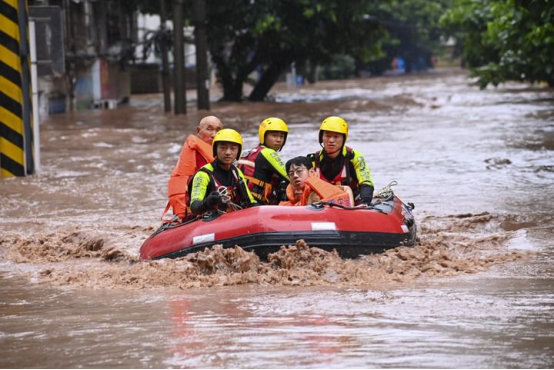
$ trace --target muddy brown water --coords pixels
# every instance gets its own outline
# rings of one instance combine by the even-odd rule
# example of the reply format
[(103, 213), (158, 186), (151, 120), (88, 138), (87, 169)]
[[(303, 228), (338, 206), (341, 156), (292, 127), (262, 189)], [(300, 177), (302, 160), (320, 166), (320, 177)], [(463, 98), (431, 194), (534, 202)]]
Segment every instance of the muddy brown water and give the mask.
[(272, 92), (273, 102), (236, 104), (212, 102), (212, 113), (220, 117), (226, 126), (242, 131), (246, 148), (257, 144), (257, 125), (264, 117), (277, 116), (289, 122), (290, 134), (282, 156), (286, 159), (317, 150), (317, 126), (327, 115), (341, 115), (350, 122), (349, 145), (363, 152), (378, 189), (396, 180), (395, 193), (405, 201), (413, 202), (420, 232), (415, 248), (401, 248), (348, 261), (300, 242), (282, 250), (266, 263), (239, 248), (224, 250), (218, 248), (176, 260), (140, 262), (137, 257), (140, 244), (157, 228), (165, 202), (167, 180), (184, 139), (206, 112), (197, 112), (192, 101), (186, 118), (163, 114), (161, 96), (136, 96), (127, 108), (52, 116), (41, 125), (43, 169), (35, 177), (0, 179), (0, 367), (7, 368), (196, 368), (399, 368), (554, 368), (554, 93), (538, 85), (512, 84), (480, 91), (462, 70), (439, 70), (428, 74), (328, 82), (293, 89), (279, 84)]

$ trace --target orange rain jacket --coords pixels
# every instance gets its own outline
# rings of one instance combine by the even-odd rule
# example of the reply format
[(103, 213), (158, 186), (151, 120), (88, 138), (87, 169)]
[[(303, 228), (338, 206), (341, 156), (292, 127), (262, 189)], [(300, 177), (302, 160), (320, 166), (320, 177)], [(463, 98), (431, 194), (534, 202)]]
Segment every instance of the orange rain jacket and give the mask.
[[(182, 220), (187, 212), (187, 192), (189, 179), (206, 163), (210, 163), (214, 161), (212, 146), (195, 135), (189, 135), (185, 141), (177, 163), (171, 174), (168, 184), (168, 193), (169, 201), (164, 213), (165, 214), (170, 207), (173, 209), (173, 214), (179, 216)], [(207, 162), (197, 164), (197, 154), (198, 154)]]

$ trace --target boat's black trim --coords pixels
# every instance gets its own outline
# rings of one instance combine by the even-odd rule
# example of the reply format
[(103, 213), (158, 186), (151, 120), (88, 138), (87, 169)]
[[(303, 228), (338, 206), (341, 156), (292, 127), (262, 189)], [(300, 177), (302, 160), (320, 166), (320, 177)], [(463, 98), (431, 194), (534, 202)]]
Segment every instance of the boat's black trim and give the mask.
[(254, 251), (260, 258), (265, 259), (268, 253), (277, 252), (281, 246), (295, 245), (298, 240), (303, 239), (311, 247), (317, 247), (329, 251), (336, 249), (340, 256), (346, 258), (355, 258), (362, 255), (377, 253), (403, 245), (408, 246), (413, 246), (415, 242), (415, 229), (411, 228), (410, 233), (402, 234), (334, 231), (302, 232), (274, 232), (250, 234), (195, 245), (154, 258), (154, 259), (169, 258), (177, 258), (192, 253), (198, 252), (217, 244), (222, 244), (224, 248), (231, 248), (237, 245), (248, 251)]

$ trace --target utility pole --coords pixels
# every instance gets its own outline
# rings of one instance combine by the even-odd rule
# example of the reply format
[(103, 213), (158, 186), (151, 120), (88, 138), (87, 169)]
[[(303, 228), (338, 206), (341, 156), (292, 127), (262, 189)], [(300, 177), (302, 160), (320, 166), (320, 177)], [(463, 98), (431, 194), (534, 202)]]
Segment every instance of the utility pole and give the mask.
[(174, 16), (174, 78), (175, 82), (174, 89), (175, 104), (174, 109), (174, 114), (186, 114), (186, 92), (184, 60), (184, 37), (183, 33), (184, 23), (184, 0), (174, 0), (174, 6), (173, 8)]
[[(35, 172), (33, 152), (33, 130), (31, 98), (32, 88), (31, 74), (29, 65), (28, 22), (27, 3), (23, 0), (0, 2), (1, 25), (0, 42), (0, 177), (24, 176)], [(13, 184), (14, 189), (19, 185)]]
[(162, 84), (164, 99), (164, 112), (171, 112), (171, 105), (170, 86), (169, 73), (168, 50), (168, 37), (166, 28), (166, 24), (167, 16), (165, 2), (167, 0), (160, 0), (160, 14), (161, 22), (160, 26), (161, 34), (161, 45), (162, 71)]
[(197, 104), (198, 110), (210, 110), (209, 91), (209, 84), (210, 84), (208, 72), (206, 22), (206, 15), (205, 0), (193, 0), (193, 8), (195, 23), (195, 34), (196, 56), (197, 91)]
[[(76, 51), (74, 39), (74, 32), (72, 22), (71, 20), (73, 15), (71, 11), (71, 0), (63, 0), (63, 18), (65, 21), (65, 27), (64, 31), (65, 37), (65, 49), (70, 55), (74, 56)], [(71, 63), (66, 60), (66, 71), (65, 75), (68, 88), (68, 98), (69, 112), (73, 112), (75, 109), (75, 95), (76, 73), (76, 69), (75, 62)]]
[(33, 152), (33, 145), (32, 114), (38, 114), (38, 112), (32, 112), (31, 93), (31, 69), (29, 64), (30, 54), (28, 39), (28, 23), (27, 2), (24, 0), (18, 0), (18, 5), (19, 9), (17, 13), (19, 25), (20, 53), (22, 81), (21, 85), (22, 97), (22, 117), (24, 125), (24, 144), (25, 162), (26, 174), (33, 174), (35, 170)]

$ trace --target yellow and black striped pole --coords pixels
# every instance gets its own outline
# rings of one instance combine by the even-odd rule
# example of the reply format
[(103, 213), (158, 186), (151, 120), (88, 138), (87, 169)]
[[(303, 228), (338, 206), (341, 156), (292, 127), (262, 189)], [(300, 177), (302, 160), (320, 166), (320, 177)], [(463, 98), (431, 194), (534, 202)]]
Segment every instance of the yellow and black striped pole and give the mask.
[(28, 33), (28, 16), (26, 0), (0, 0), (0, 177), (21, 176), (34, 173), (32, 125), (31, 88)]

